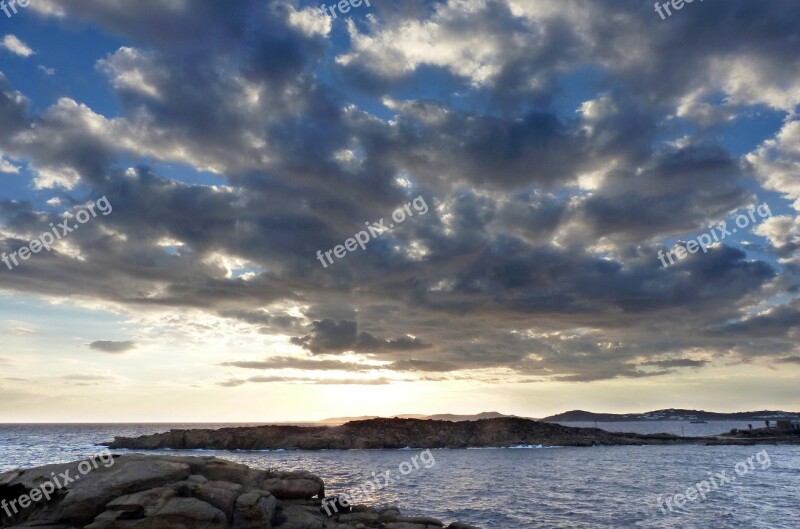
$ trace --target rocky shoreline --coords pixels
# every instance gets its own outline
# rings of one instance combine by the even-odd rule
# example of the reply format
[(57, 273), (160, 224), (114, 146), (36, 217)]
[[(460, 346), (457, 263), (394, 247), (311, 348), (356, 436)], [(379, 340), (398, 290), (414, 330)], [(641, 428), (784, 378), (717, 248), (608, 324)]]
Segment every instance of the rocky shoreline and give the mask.
[[(213, 457), (181, 457), (132, 455), (114, 456), (108, 455), (109, 464), (80, 469), (86, 462), (50, 465), (29, 469), (0, 473), (0, 527), (64, 529), (411, 529), (442, 529), (446, 524), (433, 518), (403, 516), (396, 507), (344, 506), (340, 497), (326, 498), (324, 480), (308, 472), (280, 472), (259, 470)], [(479, 529), (470, 525), (456, 522), (446, 525), (447, 529)], [(322, 508), (323, 499), (338, 506), (335, 512)]]
[(614, 433), (594, 428), (577, 428), (527, 419), (508, 417), (461, 422), (409, 419), (375, 419), (350, 422), (340, 426), (328, 427), (274, 426), (240, 427), (215, 429), (175, 429), (168, 432), (136, 437), (117, 437), (108, 445), (112, 448), (145, 450), (156, 449), (283, 450), (362, 449), (386, 449), (417, 448), (421, 449), (506, 447), (535, 445), (588, 447), (593, 446), (689, 444), (800, 444), (800, 436), (774, 436), (768, 439), (743, 436), (685, 438), (667, 434), (650, 434)]

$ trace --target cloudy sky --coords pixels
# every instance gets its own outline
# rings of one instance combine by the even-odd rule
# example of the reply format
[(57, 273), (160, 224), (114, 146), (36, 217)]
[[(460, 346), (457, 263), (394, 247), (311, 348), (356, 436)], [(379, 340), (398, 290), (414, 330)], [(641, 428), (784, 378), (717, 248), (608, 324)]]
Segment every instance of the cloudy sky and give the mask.
[[(13, 267), (0, 264), (0, 421), (270, 421), (370, 414), (501, 411), (537, 417), (577, 408), (599, 411), (642, 411), (669, 406), (731, 410), (775, 408), (800, 410), (800, 255), (800, 32), (797, 0), (696, 1), (662, 19), (647, 0), (372, 0), (333, 18), (302, 0), (31, 0), (30, 6), (0, 17), (0, 250), (10, 255), (51, 229), (104, 197), (113, 208)], [(316, 253), (330, 250), (416, 198), (428, 206), (350, 253), (323, 266)], [(744, 228), (666, 268), (657, 254), (734, 222), (758, 205), (765, 205)]]

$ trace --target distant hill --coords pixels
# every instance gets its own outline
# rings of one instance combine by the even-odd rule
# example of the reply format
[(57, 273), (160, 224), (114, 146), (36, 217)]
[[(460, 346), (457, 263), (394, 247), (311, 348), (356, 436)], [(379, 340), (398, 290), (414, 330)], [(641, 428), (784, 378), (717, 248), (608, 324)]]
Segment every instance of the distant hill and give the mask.
[(340, 417), (323, 419), (319, 421), (310, 422), (306, 424), (323, 425), (339, 425), (354, 421), (369, 420), (380, 418), (379, 416), (355, 416), (351, 417)]
[[(429, 420), (437, 420), (455, 422), (473, 421), (477, 420), (510, 417), (514, 417), (510, 415), (505, 415), (498, 412), (484, 412), (473, 415), (467, 415), (447, 414), (427, 415), (413, 414), (397, 415), (390, 418)], [(378, 416), (361, 416), (359, 417), (346, 417), (330, 418), (315, 422), (314, 424), (325, 425), (341, 425), (350, 422), (377, 419), (383, 418)]]
[(786, 411), (762, 411), (723, 413), (710, 412), (701, 410), (673, 409), (667, 409), (641, 413), (618, 414), (596, 413), (580, 410), (574, 410), (541, 419), (547, 422), (583, 422), (654, 421), (678, 420), (689, 421), (693, 420), (714, 421), (747, 421), (762, 422), (766, 420), (774, 421), (785, 418), (800, 418), (800, 414)]
[(516, 417), (512, 415), (505, 415), (498, 412), (484, 412), (479, 414), (471, 415), (439, 414), (435, 415), (415, 417), (409, 416), (410, 417), (400, 416), (397, 418), (419, 418), (427, 420), (438, 420), (454, 422), (475, 421), (477, 420)]
[[(561, 422), (594, 422), (653, 421), (681, 420), (686, 421), (698, 420), (709, 421), (741, 421), (761, 423), (766, 420), (773, 421), (784, 418), (800, 419), (800, 413), (781, 411), (763, 411), (724, 413), (709, 412), (700, 410), (674, 409), (666, 409), (640, 413), (615, 414), (607, 413), (597, 413), (581, 410), (574, 410), (544, 418), (539, 420), (552, 423)], [(319, 421), (275, 423), (270, 423), (275, 425), (312, 427), (319, 426), (338, 426), (351, 422), (381, 419), (407, 419), (461, 422), (503, 418), (528, 418), (504, 414), (497, 412), (485, 412), (473, 415), (443, 414), (426, 415), (422, 414), (406, 414), (387, 417), (369, 416), (336, 417), (323, 419)]]

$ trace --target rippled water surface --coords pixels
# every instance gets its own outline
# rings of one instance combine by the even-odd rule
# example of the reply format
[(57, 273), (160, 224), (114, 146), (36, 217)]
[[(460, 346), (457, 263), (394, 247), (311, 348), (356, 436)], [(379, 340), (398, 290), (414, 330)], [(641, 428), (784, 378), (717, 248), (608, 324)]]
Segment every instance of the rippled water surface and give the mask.
[[(461, 520), (488, 528), (509, 529), (525, 528), (540, 529), (571, 528), (594, 529), (648, 528), (703, 529), (800, 529), (800, 447), (769, 446), (743, 447), (666, 446), (662, 447), (618, 447), (458, 450), (434, 450), (435, 464), (427, 470), (423, 465), (401, 478), (399, 466), (420, 453), (416, 450), (394, 451), (253, 452), (209, 451), (163, 451), (171, 454), (214, 455), (260, 468), (305, 469), (324, 477), (329, 493), (343, 493), (388, 470), (395, 482), (374, 495), (373, 503), (398, 503), (406, 514), (430, 515), (449, 521)], [(182, 427), (201, 427), (195, 425), (0, 425), (0, 470), (73, 460), (92, 455), (103, 448), (93, 444), (111, 440), (114, 435), (137, 435)], [(655, 502), (659, 495), (666, 497), (685, 492), (688, 487), (723, 471), (735, 480), (710, 493), (705, 501), (685, 504), (684, 508), (664, 515)], [(736, 464), (745, 461), (752, 456), (753, 466), (740, 465), (743, 475), (736, 475)]]

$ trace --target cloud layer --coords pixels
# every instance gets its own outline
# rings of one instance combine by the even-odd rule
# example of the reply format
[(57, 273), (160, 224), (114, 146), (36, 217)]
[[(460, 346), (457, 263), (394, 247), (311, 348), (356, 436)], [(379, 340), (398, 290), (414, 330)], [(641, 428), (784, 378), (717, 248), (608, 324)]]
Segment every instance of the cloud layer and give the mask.
[[(119, 115), (107, 115), (87, 102), (65, 97), (42, 109), (0, 75), (0, 171), (60, 198), (64, 207), (49, 207), (5, 193), (0, 204), (1, 250), (9, 253), (99, 196), (107, 196), (114, 210), (12, 272), (0, 271), (0, 287), (21, 294), (85, 298), (133, 312), (199, 310), (280, 339), (294, 354), (232, 359), (220, 368), (236, 372), (222, 386), (289, 380), (303, 383), (384, 384), (396, 377), (507, 377), (512, 380), (586, 381), (667, 376), (686, 370), (707, 370), (715, 362), (796, 362), (800, 309), (795, 298), (798, 291), (800, 128), (794, 112), (800, 100), (800, 59), (797, 55), (799, 5), (792, 0), (707, 2), (663, 21), (642, 2), (571, 0), (456, 0), (383, 4), (350, 19), (327, 20), (311, 7), (292, 2), (147, 0), (138, 2), (38, 0), (30, 10), (58, 24), (89, 23), (127, 43), (92, 60), (121, 107)], [(779, 213), (741, 241), (727, 241), (664, 271), (656, 252), (767, 198)], [(429, 214), (401, 225), (326, 270), (315, 256), (421, 195), (431, 207)], [(740, 153), (725, 138), (747, 132), (747, 121), (755, 112), (775, 113), (784, 123)], [(134, 342), (95, 341), (89, 347), (104, 353), (126, 353)], [(24, 57), (33, 51), (7, 36), (3, 46)], [(334, 372), (329, 380), (297, 372)], [(216, 184), (198, 183), (196, 175), (216, 179)], [(376, 372), (371, 380), (344, 375)], [(247, 378), (252, 368), (267, 374)]]

